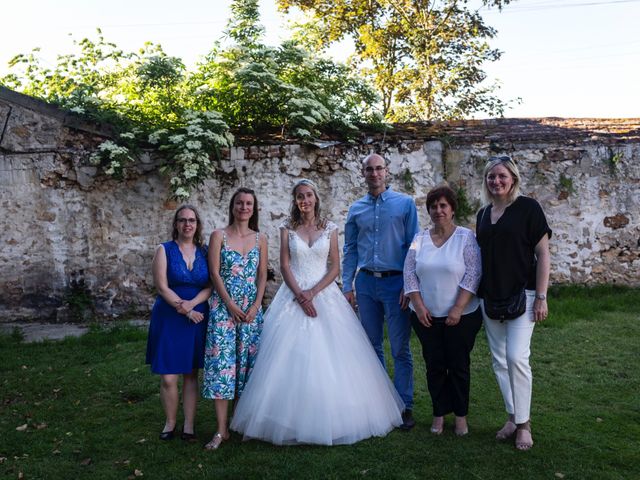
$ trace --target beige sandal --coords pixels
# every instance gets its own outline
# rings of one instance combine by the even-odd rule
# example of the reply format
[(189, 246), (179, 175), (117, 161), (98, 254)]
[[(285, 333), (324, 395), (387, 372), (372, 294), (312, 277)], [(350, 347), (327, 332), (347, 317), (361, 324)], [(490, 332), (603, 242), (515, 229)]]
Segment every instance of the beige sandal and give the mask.
[(468, 434), (469, 432), (468, 425), (466, 419), (466, 417), (460, 417), (456, 416), (455, 419), (454, 433), (458, 436), (464, 436)]
[(516, 435), (515, 446), (518, 450), (523, 451), (527, 451), (532, 448), (533, 442), (531, 432), (529, 426), (521, 426), (523, 427), (518, 427)]
[(440, 416), (442, 417), (433, 417), (432, 425), (430, 428), (430, 432), (435, 435), (440, 435), (443, 433), (444, 427), (444, 417)]
[(207, 450), (216, 450), (221, 446), (222, 442), (229, 439), (229, 434), (225, 435), (224, 437), (221, 433), (217, 432), (213, 437), (211, 441), (206, 444), (205, 444), (204, 448)]
[(510, 420), (508, 420), (500, 430), (496, 434), (496, 439), (500, 441), (510, 439), (515, 433), (518, 427), (515, 423)]

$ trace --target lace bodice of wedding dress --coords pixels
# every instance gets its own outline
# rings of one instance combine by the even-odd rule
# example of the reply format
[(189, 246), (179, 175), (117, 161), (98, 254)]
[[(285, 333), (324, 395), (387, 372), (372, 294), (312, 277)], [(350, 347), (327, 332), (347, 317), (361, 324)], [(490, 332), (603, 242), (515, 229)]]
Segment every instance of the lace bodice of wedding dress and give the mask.
[[(337, 225), (331, 222), (327, 222), (326, 228), (310, 247), (294, 230), (288, 230), (290, 258), (290, 268), (299, 286), (303, 289), (307, 289), (312, 287), (320, 281), (327, 271), (327, 263), (330, 246), (331, 233), (337, 229)], [(282, 228), (288, 228), (284, 224)]]

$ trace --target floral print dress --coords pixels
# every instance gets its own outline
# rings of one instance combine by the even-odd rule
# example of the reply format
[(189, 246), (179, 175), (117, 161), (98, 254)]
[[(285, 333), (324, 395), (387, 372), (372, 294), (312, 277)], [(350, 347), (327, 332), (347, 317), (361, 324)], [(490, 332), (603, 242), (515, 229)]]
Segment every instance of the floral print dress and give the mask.
[[(233, 399), (241, 395), (255, 362), (263, 323), (263, 313), (261, 307), (252, 323), (235, 323), (226, 306), (215, 291), (211, 300), (211, 309), (207, 329), (202, 393), (203, 397), (213, 399)], [(228, 247), (226, 235), (223, 231), (223, 240), (220, 256), (220, 273), (227, 291), (235, 303), (245, 312), (255, 301), (257, 293), (256, 277), (260, 258), (259, 235), (256, 232), (256, 245), (244, 256)]]

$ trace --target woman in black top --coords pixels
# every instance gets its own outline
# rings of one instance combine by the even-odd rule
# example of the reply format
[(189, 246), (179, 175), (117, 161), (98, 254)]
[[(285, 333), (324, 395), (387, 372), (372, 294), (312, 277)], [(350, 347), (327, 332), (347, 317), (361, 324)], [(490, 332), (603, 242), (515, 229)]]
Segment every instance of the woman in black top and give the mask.
[[(483, 195), (487, 205), (478, 212), (476, 232), (482, 255), (482, 278), (479, 293), (483, 299), (482, 306), (484, 322), (493, 361), (493, 366), (509, 417), (506, 423), (497, 433), (496, 438), (503, 441), (515, 435), (515, 447), (521, 450), (529, 450), (533, 444), (529, 420), (531, 403), (532, 377), (529, 361), (531, 336), (535, 322), (542, 321), (547, 317), (548, 309), (546, 297), (550, 267), (549, 240), (552, 234), (539, 203), (531, 198), (519, 195), (520, 175), (516, 165), (509, 156), (490, 157), (483, 173)], [(489, 298), (495, 300), (507, 299), (525, 288), (526, 296), (526, 312), (513, 320), (495, 320), (487, 317), (484, 302)]]

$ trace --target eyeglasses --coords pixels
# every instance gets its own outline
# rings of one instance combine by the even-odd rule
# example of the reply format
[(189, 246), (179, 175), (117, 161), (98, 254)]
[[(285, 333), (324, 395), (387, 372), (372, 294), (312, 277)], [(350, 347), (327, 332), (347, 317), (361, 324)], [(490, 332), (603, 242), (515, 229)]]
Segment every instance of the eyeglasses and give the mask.
[(368, 166), (364, 168), (365, 173), (372, 174), (370, 173), (377, 172), (381, 172), (387, 168), (384, 166), (379, 166), (381, 165), (374, 167)]
[(183, 224), (187, 223), (190, 224), (195, 224), (197, 223), (197, 219), (195, 218), (178, 218), (177, 221), (178, 223)]

